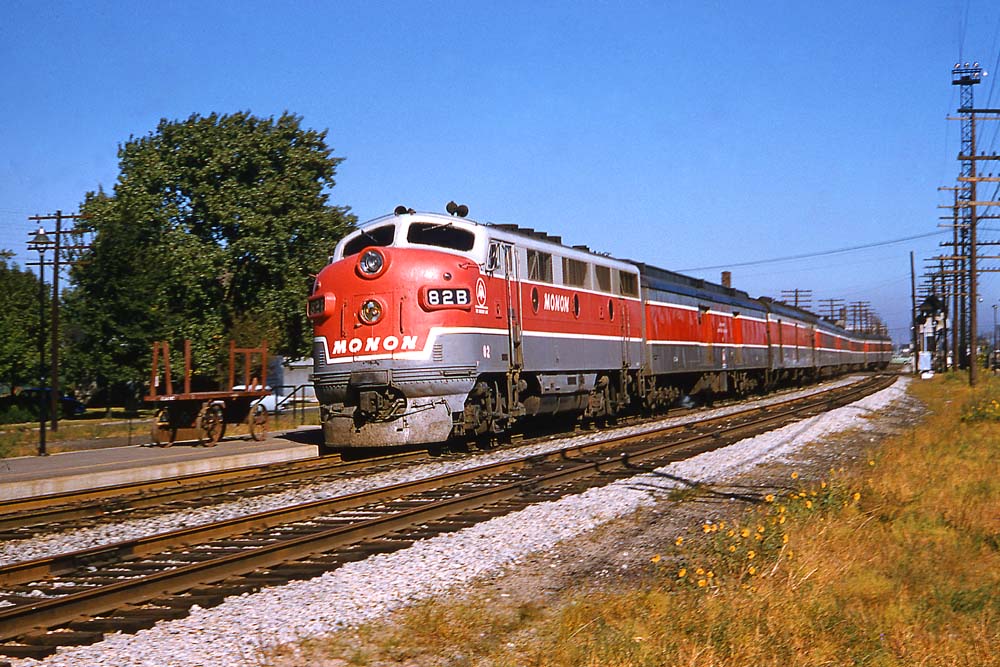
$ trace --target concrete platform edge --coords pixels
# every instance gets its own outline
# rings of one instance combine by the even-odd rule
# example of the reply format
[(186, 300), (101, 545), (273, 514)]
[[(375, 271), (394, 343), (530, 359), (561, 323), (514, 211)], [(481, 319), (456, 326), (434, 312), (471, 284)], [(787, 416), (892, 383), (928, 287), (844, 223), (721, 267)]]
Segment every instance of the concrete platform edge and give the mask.
[(47, 479), (34, 479), (0, 483), (0, 500), (11, 500), (79, 490), (105, 487), (113, 485), (173, 477), (310, 458), (317, 456), (319, 448), (313, 445), (300, 445), (280, 449), (160, 464), (94, 473), (52, 477)]

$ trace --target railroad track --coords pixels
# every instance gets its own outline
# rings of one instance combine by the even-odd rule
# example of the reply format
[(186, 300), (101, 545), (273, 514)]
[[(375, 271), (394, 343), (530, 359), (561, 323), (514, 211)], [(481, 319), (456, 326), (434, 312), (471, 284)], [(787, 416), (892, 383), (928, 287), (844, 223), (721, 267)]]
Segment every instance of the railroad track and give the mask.
[(90, 489), (0, 502), (0, 540), (25, 539), (42, 532), (51, 532), (57, 525), (71, 522), (76, 527), (110, 521), (119, 521), (126, 512), (130, 518), (160, 514), (206, 504), (226, 502), (236, 494), (241, 498), (278, 492), (281, 486), (311, 480), (332, 479), (361, 470), (378, 472), (426, 458), (427, 451), (408, 451), (348, 461), (332, 455), (284, 463), (255, 466)]
[(193, 605), (212, 606), (228, 596), (314, 576), (375, 553), (398, 550), (426, 537), (457, 530), (531, 505), (606, 484), (846, 404), (891, 384), (895, 378), (875, 377), (847, 387), (691, 424), (495, 463), (397, 485), (40, 560), (0, 567), (0, 605), (0, 646), (0, 656), (41, 658), (62, 646), (92, 643), (111, 631), (133, 632), (161, 620), (183, 617)]
[[(130, 519), (150, 517), (274, 493), (305, 481), (316, 482), (331, 481), (361, 470), (370, 473), (381, 472), (430, 458), (428, 450), (394, 452), (346, 461), (333, 454), (303, 460), (217, 471), (18, 499), (0, 501), (0, 540), (23, 540), (64, 528), (79, 528)], [(634, 425), (662, 420), (662, 415), (649, 418), (634, 417), (622, 420), (619, 426)], [(518, 444), (530, 444), (553, 437), (566, 437), (565, 431), (522, 440)], [(673, 411), (671, 417), (697, 412), (696, 410)], [(446, 456), (433, 457), (439, 460), (450, 460)], [(737, 401), (719, 403), (722, 407)]]

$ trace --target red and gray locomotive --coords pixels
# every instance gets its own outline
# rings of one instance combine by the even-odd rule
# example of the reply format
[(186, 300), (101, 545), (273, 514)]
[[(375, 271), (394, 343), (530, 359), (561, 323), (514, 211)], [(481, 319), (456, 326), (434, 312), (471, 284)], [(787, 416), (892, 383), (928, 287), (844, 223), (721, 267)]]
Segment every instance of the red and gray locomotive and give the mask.
[(479, 223), (466, 218), (467, 208), (448, 204), (449, 215), (415, 212), (400, 206), (394, 214), (367, 222), (339, 242), (329, 264), (318, 274), (307, 308), (314, 327), (314, 379), (326, 444), (337, 447), (363, 447), (440, 442), (453, 437), (489, 437), (509, 431), (526, 418), (561, 414), (604, 420), (626, 413), (662, 411), (683, 395), (725, 393), (743, 394), (850, 370), (883, 367), (890, 361), (891, 341), (884, 336), (847, 330), (808, 311), (638, 262), (609, 257), (582, 246), (565, 246), (558, 237), (511, 225)]

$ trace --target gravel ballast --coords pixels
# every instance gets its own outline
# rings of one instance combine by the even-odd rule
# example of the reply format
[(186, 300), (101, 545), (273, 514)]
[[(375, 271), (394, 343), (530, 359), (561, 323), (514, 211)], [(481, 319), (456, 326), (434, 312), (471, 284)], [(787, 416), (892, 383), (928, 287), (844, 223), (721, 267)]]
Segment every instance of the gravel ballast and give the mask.
[[(549, 452), (564, 447), (595, 441), (606, 437), (607, 432), (596, 432), (541, 443), (504, 449), (465, 458), (460, 461), (441, 461), (409, 466), (397, 471), (366, 475), (354, 475), (350, 479), (324, 482), (305, 482), (290, 490), (203, 507), (138, 519), (127, 518), (86, 528), (38, 535), (22, 540), (7, 540), (0, 547), (0, 565), (42, 558), (137, 538), (249, 515), (313, 501), (343, 496), (376, 488), (525, 456)], [(615, 430), (615, 434), (630, 435), (697, 419), (729, 414), (746, 408), (746, 404), (739, 404)], [(814, 393), (858, 380), (849, 377), (821, 385), (758, 400), (755, 404), (764, 405)]]
[(870, 421), (858, 417), (873, 416), (906, 400), (907, 380), (902, 378), (891, 387), (848, 406), (715, 451), (666, 466), (655, 471), (555, 501), (539, 504), (458, 532), (427, 539), (395, 553), (377, 555), (307, 581), (296, 582), (229, 599), (211, 609), (194, 608), (187, 618), (164, 622), (134, 635), (113, 635), (91, 646), (64, 649), (43, 661), (17, 660), (11, 662), (17, 667), (30, 665), (186, 666), (218, 665), (254, 667), (260, 665), (259, 651), (281, 644), (374, 620), (409, 603), (448, 592), (497, 574), (605, 523), (666, 501), (666, 492), (678, 486), (722, 483), (763, 464), (782, 463), (808, 444), (846, 430), (871, 428)]

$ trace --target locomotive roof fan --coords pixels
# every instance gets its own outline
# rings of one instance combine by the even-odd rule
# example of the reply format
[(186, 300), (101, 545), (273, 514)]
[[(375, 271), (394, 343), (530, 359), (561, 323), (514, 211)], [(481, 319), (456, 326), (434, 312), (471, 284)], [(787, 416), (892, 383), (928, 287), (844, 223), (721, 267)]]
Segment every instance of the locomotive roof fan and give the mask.
[(446, 211), (451, 215), (463, 218), (467, 216), (469, 212), (468, 206), (464, 205), (459, 205), (450, 200), (446, 206)]

